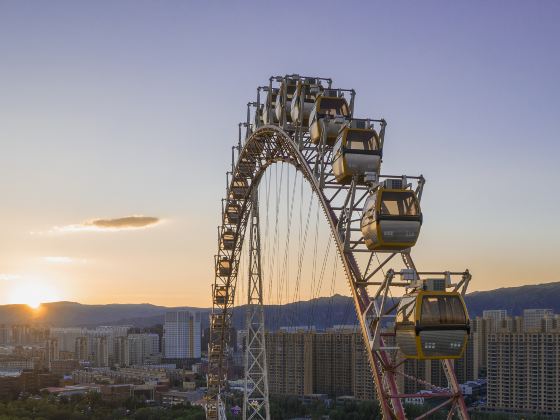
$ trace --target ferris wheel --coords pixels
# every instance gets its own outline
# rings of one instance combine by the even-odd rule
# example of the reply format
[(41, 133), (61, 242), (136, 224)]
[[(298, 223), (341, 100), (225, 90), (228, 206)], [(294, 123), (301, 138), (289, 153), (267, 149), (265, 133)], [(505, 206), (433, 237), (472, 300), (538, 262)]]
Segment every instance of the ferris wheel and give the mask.
[[(244, 419), (270, 419), (263, 303), (263, 285), (258, 187), (270, 167), (279, 162), (290, 165), (300, 173), (323, 211), (337, 255), (349, 285), (381, 412), (385, 419), (406, 419), (403, 399), (416, 397), (434, 398), (438, 401), (417, 418), (427, 418), (436, 411), (447, 409), (449, 418), (468, 419), (468, 412), (454, 371), (453, 360), (462, 357), (470, 330), (468, 314), (463, 298), (471, 278), (469, 271), (418, 271), (411, 256), (411, 249), (416, 244), (422, 225), (421, 199), (425, 181), (422, 176), (386, 175), (381, 172), (387, 122), (383, 119), (356, 118), (354, 114), (355, 90), (332, 87), (332, 79), (286, 75), (271, 77), (267, 85), (258, 87), (256, 101), (247, 104), (247, 121), (239, 125), (239, 140), (233, 150), (231, 171), (228, 172), (226, 197), (222, 200), (222, 223), (219, 229), (218, 251), (215, 257), (215, 279), (212, 290), (206, 404), (206, 418), (211, 419), (226, 419), (224, 396), (228, 389), (227, 374), (231, 354), (230, 331), (242, 250), (248, 247), (248, 270), (245, 366)], [(409, 359), (440, 361), (449, 386), (438, 387), (404, 372), (403, 365)], [(398, 386), (404, 376), (431, 389), (431, 393), (404, 393)], [(401, 296), (396, 302), (389, 296)]]

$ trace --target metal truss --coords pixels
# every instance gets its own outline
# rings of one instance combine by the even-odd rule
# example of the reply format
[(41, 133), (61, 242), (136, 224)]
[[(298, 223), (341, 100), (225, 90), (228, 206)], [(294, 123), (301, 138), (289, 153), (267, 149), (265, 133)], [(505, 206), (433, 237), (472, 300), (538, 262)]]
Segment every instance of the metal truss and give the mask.
[(266, 355), (264, 314), (263, 305), (263, 293), (261, 272), (260, 231), (258, 201), (258, 189), (253, 191), (249, 238), (249, 260), (248, 293), (246, 324), (247, 331), (245, 357), (245, 383), (243, 407), (243, 420), (257, 419), (270, 420), (270, 414), (267, 372), (268, 372)]
[[(232, 170), (228, 173), (227, 194), (223, 207), (231, 203), (235, 180), (242, 178), (247, 181), (247, 190), (243, 197), (234, 199), (240, 210), (239, 219), (233, 226), (224, 214), (221, 230), (233, 228), (235, 232), (235, 245), (229, 252), (219, 247), (216, 259), (216, 276), (213, 288), (213, 304), (209, 350), (209, 365), (206, 413), (208, 419), (224, 418), (223, 397), (227, 391), (227, 361), (230, 356), (229, 335), (239, 260), (247, 225), (250, 230), (250, 258), (248, 327), (253, 326), (252, 337), (248, 335), (246, 361), (246, 385), (244, 401), (244, 418), (269, 418), (267, 399), (266, 362), (259, 251), (257, 198), (255, 193), (265, 169), (276, 162), (288, 162), (301, 172), (318, 198), (329, 226), (350, 287), (382, 414), (384, 419), (406, 419), (403, 398), (418, 396), (442, 397), (445, 401), (418, 418), (428, 418), (432, 413), (445, 407), (449, 408), (448, 418), (457, 417), (464, 420), (469, 418), (451, 360), (441, 361), (449, 384), (447, 388), (440, 388), (404, 373), (402, 367), (405, 362), (394, 343), (394, 334), (385, 327), (387, 322), (394, 318), (396, 306), (392, 296), (399, 296), (403, 290), (413, 289), (419, 280), (439, 276), (447, 278), (460, 276), (461, 280), (450, 286), (464, 294), (471, 277), (470, 272), (418, 272), (409, 249), (402, 252), (372, 252), (366, 247), (360, 231), (361, 215), (366, 198), (377, 189), (384, 179), (401, 179), (415, 189), (420, 200), (425, 180), (422, 176), (379, 175), (366, 185), (358, 183), (354, 178), (350, 184), (338, 184), (331, 170), (332, 150), (326, 143), (324, 136), (318, 144), (311, 143), (307, 129), (297, 122), (288, 122), (284, 109), (278, 124), (264, 125), (259, 116), (263, 111), (260, 94), (273, 88), (273, 83), (296, 77), (303, 81), (304, 77), (291, 75), (270, 77), (269, 85), (257, 88), (257, 101), (247, 103), (247, 121), (240, 124), (238, 145), (232, 149)], [(404, 394), (399, 391), (399, 380), (406, 377), (434, 390), (433, 394)], [(385, 135), (386, 120), (368, 120), (376, 127), (382, 142)], [(231, 269), (228, 273), (218, 271), (218, 263), (224, 258), (230, 263)], [(350, 110), (353, 116), (354, 91), (350, 89), (338, 89), (351, 95)], [(388, 264), (400, 263), (403, 268), (386, 270)], [(331, 79), (321, 79), (331, 87)], [(251, 171), (242, 170), (248, 163)], [(400, 259), (393, 258), (399, 253)]]

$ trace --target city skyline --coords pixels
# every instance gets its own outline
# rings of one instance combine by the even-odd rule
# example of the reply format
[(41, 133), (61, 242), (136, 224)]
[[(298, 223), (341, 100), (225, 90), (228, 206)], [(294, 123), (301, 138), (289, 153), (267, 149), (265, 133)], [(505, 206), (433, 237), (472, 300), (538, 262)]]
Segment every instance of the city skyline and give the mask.
[[(340, 36), (329, 35), (327, 28), (319, 30), (319, 40), (303, 43), (290, 6), (273, 12), (288, 25), (279, 37), (251, 35), (270, 32), (266, 12), (247, 6), (168, 3), (166, 7), (134, 2), (76, 4), (62, 1), (49, 4), (0, 3), (0, 51), (6, 63), (0, 71), (0, 145), (2, 234), (0, 238), (0, 304), (69, 300), (84, 303), (151, 303), (169, 306), (209, 307), (221, 201), (238, 123), (244, 119), (246, 102), (254, 99), (256, 84), (264, 84), (272, 74), (321, 74), (358, 91), (356, 102), (361, 116), (383, 116), (388, 120), (385, 171), (423, 173), (427, 180), (423, 203), (426, 223), (413, 254), (421, 267), (470, 269), (474, 275), (470, 291), (558, 281), (555, 251), (560, 245), (560, 222), (548, 217), (560, 202), (547, 183), (558, 175), (556, 132), (560, 93), (557, 81), (560, 59), (555, 53), (560, 6), (547, 1), (542, 8), (515, 1), (508, 7), (495, 3), (480, 8), (434, 2), (426, 5), (404, 4), (350, 7)], [(333, 21), (328, 9), (302, 5), (319, 25)], [(343, 278), (334, 291), (349, 294)]]

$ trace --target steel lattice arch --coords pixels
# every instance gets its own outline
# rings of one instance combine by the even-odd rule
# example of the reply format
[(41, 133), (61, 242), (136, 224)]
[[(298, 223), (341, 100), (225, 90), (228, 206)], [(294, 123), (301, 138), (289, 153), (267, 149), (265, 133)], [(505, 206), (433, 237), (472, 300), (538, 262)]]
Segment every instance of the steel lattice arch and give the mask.
[[(229, 339), (242, 248), (248, 232), (249, 274), (247, 325), (247, 350), (245, 356), (245, 384), (243, 418), (270, 419), (265, 346), (258, 201), (258, 187), (267, 168), (278, 162), (288, 163), (302, 174), (322, 208), (351, 292), (381, 411), (384, 418), (406, 419), (402, 399), (427, 394), (405, 394), (398, 389), (397, 376), (404, 376), (432, 389), (431, 396), (439, 398), (438, 403), (418, 418), (428, 418), (433, 412), (445, 408), (449, 410), (449, 417), (468, 418), (467, 409), (453, 369), (453, 360), (462, 354), (469, 328), (463, 300), (471, 276), (469, 272), (434, 271), (424, 272), (417, 270), (410, 253), (417, 239), (408, 231), (421, 223), (420, 201), (424, 184), (423, 176), (381, 175), (380, 170), (386, 123), (383, 119), (354, 119), (354, 89), (333, 89), (331, 79), (288, 75), (271, 77), (268, 85), (257, 88), (257, 100), (247, 105), (247, 121), (239, 125), (239, 137), (228, 178), (226, 195), (222, 202), (222, 224), (219, 230), (219, 244), (214, 263), (215, 279), (212, 289), (213, 309), (211, 313), (206, 402), (207, 419), (226, 419), (224, 394), (227, 390), (228, 359), (231, 351)], [(402, 367), (409, 358), (441, 360), (449, 387), (440, 388), (404, 373)], [(395, 204), (409, 206), (405, 215), (384, 215), (381, 206)], [(406, 291), (399, 305), (390, 304), (388, 297), (395, 287)], [(401, 226), (408, 226), (403, 244), (394, 240)], [(399, 255), (403, 269), (385, 269), (387, 264), (396, 262)], [(402, 317), (411, 313), (416, 315), (415, 324)], [(392, 318), (395, 330), (387, 330), (386, 323)], [(371, 237), (366, 236), (372, 225), (377, 229)], [(367, 225), (367, 216), (376, 223)], [(433, 308), (440, 311), (434, 319)], [(261, 102), (263, 92), (267, 99)]]

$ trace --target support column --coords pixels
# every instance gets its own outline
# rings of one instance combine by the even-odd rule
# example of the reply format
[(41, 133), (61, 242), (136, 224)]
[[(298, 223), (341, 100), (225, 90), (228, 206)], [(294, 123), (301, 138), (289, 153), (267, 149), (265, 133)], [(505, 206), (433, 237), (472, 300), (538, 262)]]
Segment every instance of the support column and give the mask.
[(259, 217), (258, 190), (255, 189), (252, 198), (252, 210), (249, 228), (249, 263), (247, 312), (246, 317), (246, 327), (247, 333), (245, 355), (245, 383), (243, 409), (243, 420), (255, 419), (270, 420), (270, 414), (268, 390), (267, 367), (265, 339), (263, 297), (261, 269)]

